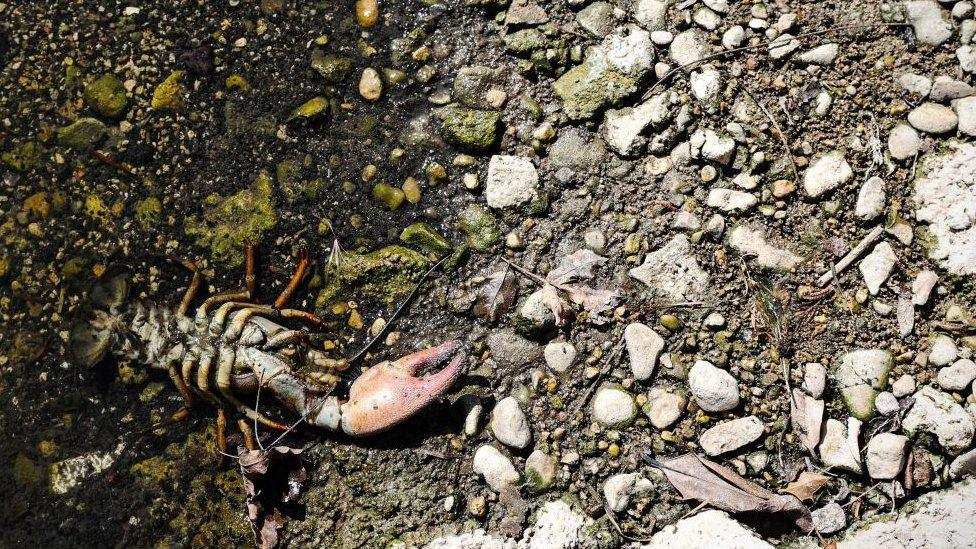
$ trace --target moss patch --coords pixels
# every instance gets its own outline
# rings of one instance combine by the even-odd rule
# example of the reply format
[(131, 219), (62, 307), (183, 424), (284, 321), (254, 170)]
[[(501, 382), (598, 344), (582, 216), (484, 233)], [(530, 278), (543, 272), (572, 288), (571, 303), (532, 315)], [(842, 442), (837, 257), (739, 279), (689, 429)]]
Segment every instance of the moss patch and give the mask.
[(85, 88), (83, 96), (86, 103), (99, 115), (109, 118), (117, 118), (124, 112), (127, 105), (126, 93), (122, 83), (118, 78), (110, 74), (105, 74), (90, 82)]
[(433, 228), (429, 224), (421, 222), (417, 222), (405, 228), (401, 234), (400, 239), (404, 242), (412, 245), (434, 254), (439, 257), (450, 253), (453, 249), (450, 243)]
[(182, 83), (185, 73), (182, 69), (173, 72), (162, 81), (154, 91), (151, 101), (151, 106), (153, 110), (162, 111), (175, 111), (182, 107), (184, 91)]
[(485, 253), (492, 250), (500, 238), (500, 232), (495, 218), (483, 207), (473, 203), (459, 215), (458, 222), (461, 229), (465, 234), (467, 243), (474, 251)]
[(137, 221), (144, 229), (148, 229), (155, 225), (160, 221), (162, 206), (158, 199), (151, 197), (137, 203), (135, 207), (135, 217)]
[(269, 173), (261, 172), (255, 179), (250, 187), (228, 197), (222, 197), (216, 194), (209, 195), (204, 202), (207, 208), (201, 217), (192, 216), (186, 220), (185, 230), (188, 236), (195, 237), (198, 245), (210, 248), (212, 259), (229, 266), (236, 266), (243, 263), (244, 240), (249, 240), (254, 244), (259, 244), (265, 232), (277, 224), (277, 217), (272, 201), (272, 181)]
[(0, 155), (0, 160), (14, 171), (23, 172), (39, 167), (45, 151), (41, 145), (33, 141), (27, 141), (19, 146), (5, 152)]
[(392, 303), (405, 297), (412, 289), (414, 283), (428, 266), (428, 260), (420, 253), (398, 245), (391, 245), (367, 254), (344, 252), (340, 254), (340, 265), (338, 269), (327, 268), (325, 275), (326, 284), (319, 294), (316, 304), (320, 311), (326, 310), (331, 302), (353, 293), (375, 299), (383, 303)]
[(58, 142), (62, 145), (72, 149), (83, 151), (87, 151), (98, 145), (106, 137), (106, 127), (102, 122), (94, 118), (87, 117), (85, 118), (80, 118), (70, 125), (60, 128), (57, 132), (58, 138)]

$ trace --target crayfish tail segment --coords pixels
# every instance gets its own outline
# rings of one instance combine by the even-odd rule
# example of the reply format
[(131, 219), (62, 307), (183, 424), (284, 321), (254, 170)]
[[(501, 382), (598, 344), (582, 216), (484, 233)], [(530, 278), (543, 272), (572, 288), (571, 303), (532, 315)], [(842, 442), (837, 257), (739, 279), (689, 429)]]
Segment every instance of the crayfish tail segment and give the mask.
[[(454, 382), (460, 377), (464, 360), (460, 342), (452, 341), (439, 346), (414, 353), (393, 362), (384, 362), (370, 368), (354, 381), (349, 390), (350, 400), (341, 406), (341, 427), (344, 432), (353, 436), (369, 436), (391, 428), (417, 413), (449, 389)], [(441, 363), (453, 356), (448, 365), (438, 372), (424, 377), (413, 377), (422, 367)]]

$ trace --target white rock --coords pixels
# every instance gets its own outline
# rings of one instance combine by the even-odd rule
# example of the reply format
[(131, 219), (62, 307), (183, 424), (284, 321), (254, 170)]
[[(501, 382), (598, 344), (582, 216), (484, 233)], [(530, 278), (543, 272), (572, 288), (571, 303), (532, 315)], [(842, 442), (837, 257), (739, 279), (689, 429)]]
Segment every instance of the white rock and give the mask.
[(952, 364), (939, 370), (937, 377), (938, 385), (945, 390), (961, 392), (966, 390), (976, 377), (976, 363), (968, 359), (959, 359)]
[(650, 542), (639, 546), (643, 549), (774, 549), (771, 545), (736, 521), (732, 519), (724, 512), (716, 510), (707, 510), (664, 527), (651, 538)]
[(726, 322), (724, 316), (717, 312), (711, 312), (703, 321), (703, 325), (710, 328), (716, 329), (720, 328), (724, 326)]
[(737, 407), (739, 403), (739, 392), (737, 383), (734, 377), (726, 371), (719, 368), (704, 360), (697, 360), (688, 373), (688, 380), (690, 391), (701, 409), (707, 412), (722, 412), (731, 410)]
[(927, 102), (913, 109), (908, 116), (908, 122), (915, 128), (926, 133), (937, 134), (941, 134), (953, 131), (957, 127), (958, 119), (955, 113), (951, 108), (935, 103)]
[(916, 391), (916, 383), (914, 378), (908, 374), (904, 374), (896, 380), (892, 385), (892, 392), (895, 397), (900, 398), (910, 395)]
[(700, 71), (693, 72), (690, 77), (691, 88), (693, 94), (699, 102), (705, 105), (711, 105), (716, 101), (721, 90), (721, 77), (719, 71), (711, 68), (707, 68)]
[(959, 479), (968, 476), (976, 476), (976, 448), (975, 448), (957, 456), (950, 464), (949, 469), (949, 477), (955, 479)]
[(705, 138), (700, 150), (703, 158), (724, 165), (729, 163), (735, 150), (735, 142), (729, 135), (720, 135), (712, 130), (705, 130), (701, 135)]
[(565, 373), (575, 361), (577, 354), (576, 348), (570, 342), (559, 342), (556, 341), (548, 343), (544, 350), (544, 357), (549, 368), (558, 373)]
[(798, 59), (803, 63), (819, 65), (825, 66), (831, 64), (839, 53), (839, 45), (835, 43), (828, 43), (817, 47), (800, 55)]
[(474, 454), (472, 467), (474, 472), (483, 476), (487, 484), (497, 493), (513, 487), (520, 481), (520, 475), (508, 457), (492, 446), (487, 444), (480, 447)]
[(927, 97), (931, 91), (934, 82), (928, 77), (911, 73), (906, 73), (898, 76), (898, 82), (902, 89), (909, 93), (922, 98)]
[(730, 234), (728, 240), (729, 246), (736, 250), (742, 255), (755, 258), (755, 263), (765, 268), (777, 270), (790, 270), (799, 263), (801, 258), (790, 251), (776, 247), (768, 243), (761, 232), (750, 228), (743, 224), (734, 228)]
[(943, 75), (938, 76), (934, 79), (932, 89), (929, 95), (931, 101), (943, 103), (973, 95), (973, 87), (966, 82)]
[(771, 42), (769, 46), (769, 54), (772, 59), (780, 59), (787, 56), (800, 47), (800, 43), (791, 33), (783, 33)]
[(740, 47), (743, 43), (745, 39), (745, 29), (739, 25), (735, 25), (723, 33), (722, 42), (723, 47), (727, 49), (732, 49)]
[(618, 153), (626, 156), (638, 153), (646, 141), (642, 134), (649, 125), (659, 126), (672, 118), (672, 105), (677, 99), (673, 93), (665, 92), (652, 97), (647, 101), (633, 108), (628, 107), (621, 109), (607, 111), (605, 116), (604, 133), (608, 145)]
[(695, 10), (692, 17), (694, 22), (703, 28), (709, 31), (715, 30), (721, 23), (721, 17), (712, 10), (705, 6), (702, 6)]
[(964, 45), (956, 50), (956, 55), (962, 70), (968, 73), (976, 73), (976, 47), (969, 45)]
[(759, 182), (759, 176), (753, 175), (747, 172), (741, 172), (732, 179), (733, 184), (745, 189), (751, 190), (757, 187)]
[(529, 159), (520, 157), (504, 155), (493, 155), (489, 162), (485, 192), (486, 203), (492, 208), (501, 209), (518, 206), (537, 199), (539, 195), (539, 178), (535, 167)]
[(534, 450), (526, 460), (525, 466), (526, 476), (530, 483), (531, 487), (534, 491), (541, 491), (550, 488), (555, 481), (559, 470), (559, 463), (555, 456), (550, 455), (540, 450)]
[(492, 432), (497, 440), (507, 446), (519, 449), (527, 448), (533, 439), (527, 417), (514, 397), (509, 396), (498, 402), (493, 410), (490, 425)]
[(664, 46), (668, 45), (673, 41), (674, 35), (670, 32), (666, 30), (657, 30), (650, 33), (651, 40), (654, 44), (660, 46)]
[(882, 349), (856, 349), (845, 353), (839, 358), (839, 362), (833, 373), (837, 387), (848, 409), (855, 417), (866, 420), (872, 416), (875, 410), (874, 400), (879, 390), (883, 390), (887, 381), (888, 374), (892, 366), (892, 357), (889, 351)]
[(743, 418), (739, 418), (721, 423), (706, 430), (699, 438), (699, 444), (706, 454), (713, 457), (737, 450), (759, 439), (764, 434), (764, 423), (755, 416), (748, 416)]
[(846, 527), (846, 516), (843, 508), (837, 502), (832, 502), (811, 512), (811, 516), (815, 530), (820, 534), (827, 535), (835, 533)]
[(912, 284), (912, 303), (917, 306), (925, 305), (928, 301), (932, 290), (938, 282), (938, 275), (934, 271), (928, 270), (924, 270), (919, 272)]
[(859, 269), (871, 295), (876, 295), (879, 293), (881, 286), (889, 277), (897, 261), (897, 258), (891, 246), (886, 241), (882, 241), (875, 246), (871, 253), (862, 260), (859, 265)]
[(818, 363), (807, 363), (804, 368), (804, 373), (803, 388), (815, 399), (819, 399), (822, 395), (826, 386), (826, 368), (822, 365)]
[(867, 221), (873, 219), (884, 212), (886, 197), (884, 186), (884, 181), (879, 177), (875, 176), (868, 179), (862, 186), (859, 192), (855, 209), (855, 215), (861, 219)]
[(680, 210), (674, 214), (673, 220), (671, 226), (677, 229), (691, 231), (696, 231), (700, 228), (701, 223), (697, 216), (691, 212), (683, 210)]
[(639, 266), (629, 270), (629, 275), (666, 297), (676, 301), (695, 300), (704, 296), (708, 286), (709, 275), (700, 267), (691, 250), (691, 243), (687, 236), (680, 234), (674, 237), (663, 247), (646, 255), (644, 262)]
[(929, 233), (932, 237), (931, 244), (927, 245), (929, 257), (934, 260), (943, 268), (956, 275), (976, 275), (976, 211), (972, 206), (976, 201), (976, 170), (972, 169), (976, 162), (976, 143), (947, 142), (947, 148), (952, 152), (945, 154), (934, 153), (926, 155), (919, 163), (913, 198), (917, 208), (915, 212), (916, 219), (928, 224)]
[(976, 96), (958, 99), (953, 102), (953, 106), (956, 112), (958, 120), (958, 129), (960, 133), (967, 135), (976, 137)]
[(649, 31), (663, 30), (667, 23), (667, 16), (668, 4), (667, 0), (637, 0), (634, 5), (634, 17), (637, 22)]
[(897, 477), (905, 463), (906, 451), (908, 444), (908, 437), (892, 433), (881, 433), (876, 435), (868, 442), (866, 450), (866, 462), (868, 473), (871, 478), (878, 480), (890, 480)]
[(874, 403), (876, 409), (878, 413), (884, 416), (889, 416), (899, 411), (900, 407), (898, 401), (893, 393), (886, 391), (882, 391), (876, 396)]
[(705, 37), (700, 31), (692, 29), (687, 31), (682, 32), (676, 35), (669, 48), (669, 54), (673, 61), (679, 65), (684, 65), (696, 62), (711, 52)]
[(730, 8), (729, 0), (703, 0), (704, 5), (716, 12), (724, 14), (728, 12)]
[(93, 452), (74, 457), (52, 464), (50, 468), (49, 488), (52, 493), (60, 495), (66, 494), (85, 480), (93, 476), (98, 475), (112, 467), (116, 460), (125, 448), (125, 443), (119, 443), (114, 451), (100, 452)]
[(624, 329), (624, 336), (632, 370), (635, 379), (642, 381), (650, 378), (654, 373), (657, 363), (658, 357), (665, 346), (665, 340), (651, 328), (641, 323), (631, 323)]
[(930, 386), (923, 386), (914, 393), (915, 404), (908, 411), (902, 423), (902, 428), (907, 435), (914, 437), (920, 432), (927, 432), (935, 435), (943, 449), (950, 455), (955, 456), (969, 448), (972, 444), (976, 426), (972, 415), (968, 412), (949, 395)]
[(859, 438), (861, 423), (858, 419), (849, 416), (846, 427), (842, 422), (835, 419), (827, 419), (823, 438), (819, 446), (819, 451), (824, 464), (827, 468), (846, 470), (858, 474), (862, 473), (862, 463), (860, 455)]
[(921, 145), (921, 140), (918, 133), (911, 125), (901, 122), (896, 125), (889, 134), (888, 143), (889, 154), (896, 160), (903, 160), (914, 157), (918, 152)]
[(627, 474), (618, 474), (608, 478), (604, 485), (603, 490), (604, 496), (611, 511), (619, 513), (625, 510), (628, 506), (632, 496), (639, 496), (649, 492), (654, 488), (653, 483), (637, 473), (631, 473)]
[(666, 429), (675, 423), (682, 415), (687, 403), (686, 399), (683, 395), (676, 392), (672, 392), (662, 388), (654, 387), (648, 393), (648, 402), (644, 410), (654, 428), (661, 430)]
[(958, 356), (958, 349), (953, 339), (947, 335), (939, 334), (932, 339), (928, 359), (930, 363), (936, 366), (944, 366), (954, 361)]
[(916, 37), (921, 43), (937, 46), (947, 41), (952, 35), (952, 24), (944, 15), (938, 4), (932, 0), (911, 0), (904, 3), (907, 20), (912, 26)]
[(753, 194), (732, 189), (720, 188), (714, 188), (709, 191), (706, 204), (710, 207), (719, 209), (727, 212), (738, 211), (742, 212), (747, 211), (757, 204), (758, 200)]
[(593, 398), (592, 407), (592, 417), (594, 421), (604, 426), (616, 428), (622, 428), (632, 423), (637, 413), (637, 407), (633, 397), (630, 393), (615, 386), (605, 385), (599, 388)]
[(808, 196), (815, 198), (849, 181), (853, 176), (853, 171), (840, 151), (832, 151), (814, 160), (807, 169), (804, 175), (804, 188)]

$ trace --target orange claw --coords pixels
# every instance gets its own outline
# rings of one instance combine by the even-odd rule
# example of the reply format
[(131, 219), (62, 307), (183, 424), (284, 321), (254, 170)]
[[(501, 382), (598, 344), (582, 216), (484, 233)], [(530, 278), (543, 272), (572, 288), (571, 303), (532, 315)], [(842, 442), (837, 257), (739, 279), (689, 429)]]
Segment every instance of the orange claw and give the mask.
[[(400, 423), (421, 410), (446, 391), (460, 376), (465, 357), (459, 341), (450, 341), (439, 346), (414, 353), (393, 362), (386, 361), (370, 368), (354, 381), (349, 390), (350, 400), (342, 405), (341, 426), (344, 432), (353, 436), (366, 436), (384, 431)], [(454, 356), (445, 368), (436, 373), (422, 377), (413, 377), (422, 367), (441, 363)]]

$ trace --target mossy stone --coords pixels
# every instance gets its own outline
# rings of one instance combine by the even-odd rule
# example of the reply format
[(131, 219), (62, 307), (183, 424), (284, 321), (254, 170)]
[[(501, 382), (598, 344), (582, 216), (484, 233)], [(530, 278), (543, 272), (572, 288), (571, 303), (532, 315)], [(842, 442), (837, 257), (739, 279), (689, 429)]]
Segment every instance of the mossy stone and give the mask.
[(323, 114), (328, 105), (328, 100), (324, 97), (320, 96), (316, 96), (294, 109), (286, 121), (290, 121), (297, 118), (307, 118), (305, 119), (315, 118)]
[(151, 101), (151, 109), (158, 111), (177, 111), (182, 107), (184, 91), (182, 81), (185, 75), (185, 71), (179, 70), (173, 72), (162, 81), (155, 89)]
[(496, 220), (488, 210), (479, 204), (472, 204), (459, 214), (458, 222), (460, 229), (465, 233), (467, 245), (477, 252), (486, 253), (491, 251), (500, 239), (500, 231)]
[(405, 228), (400, 236), (401, 241), (415, 246), (439, 256), (447, 255), (451, 252), (453, 248), (449, 241), (442, 236), (432, 227), (428, 224), (423, 222), (417, 222)]
[(384, 183), (378, 183), (373, 187), (372, 194), (373, 198), (391, 211), (395, 210), (405, 201), (405, 193), (400, 189), (396, 188)]
[(125, 88), (120, 80), (112, 74), (105, 74), (89, 83), (85, 88), (83, 95), (85, 102), (99, 115), (109, 118), (117, 118), (123, 114), (128, 104)]
[(57, 131), (58, 141), (61, 145), (80, 151), (87, 151), (92, 149), (96, 146), (105, 138), (107, 130), (105, 124), (95, 118), (85, 117), (77, 120), (71, 124), (61, 128)]
[(212, 194), (205, 199), (206, 208), (201, 217), (192, 216), (186, 220), (185, 230), (188, 236), (195, 237), (198, 244), (210, 248), (213, 259), (229, 266), (238, 266), (244, 261), (243, 253), (245, 239), (257, 245), (265, 233), (277, 224), (277, 216), (272, 200), (272, 178), (267, 172), (260, 172), (250, 187), (228, 197)]
[(137, 203), (135, 207), (135, 218), (141, 227), (148, 229), (157, 224), (160, 220), (162, 208), (160, 201), (157, 198), (151, 197)]
[(334, 84), (339, 84), (343, 82), (350, 72), (353, 66), (352, 58), (334, 56), (325, 54), (322, 50), (316, 49), (312, 51), (311, 62), (311, 66), (315, 70), (328, 82)]
[(5, 152), (0, 155), (0, 160), (12, 169), (18, 172), (25, 172), (39, 167), (45, 152), (43, 147), (38, 143), (34, 141), (27, 141), (17, 147)]
[(232, 90), (237, 90), (245, 92), (250, 91), (252, 88), (248, 80), (240, 74), (235, 73), (228, 76), (225, 80), (225, 87)]
[(451, 107), (442, 110), (440, 114), (442, 123), (441, 128), (441, 134), (445, 141), (462, 149), (475, 152), (482, 152), (491, 148), (498, 141), (500, 125), (500, 116), (498, 112), (463, 108), (459, 107)]
[(412, 289), (414, 283), (429, 265), (429, 261), (419, 252), (397, 245), (391, 245), (369, 253), (340, 252), (339, 257), (339, 267), (326, 265), (325, 275), (326, 283), (316, 299), (317, 310), (326, 311), (334, 300), (350, 295), (363, 296), (388, 304), (404, 298)]
[(547, 44), (547, 40), (544, 34), (540, 31), (536, 29), (524, 29), (505, 35), (504, 40), (506, 48), (509, 52), (516, 54), (527, 54), (538, 49), (545, 48)]

